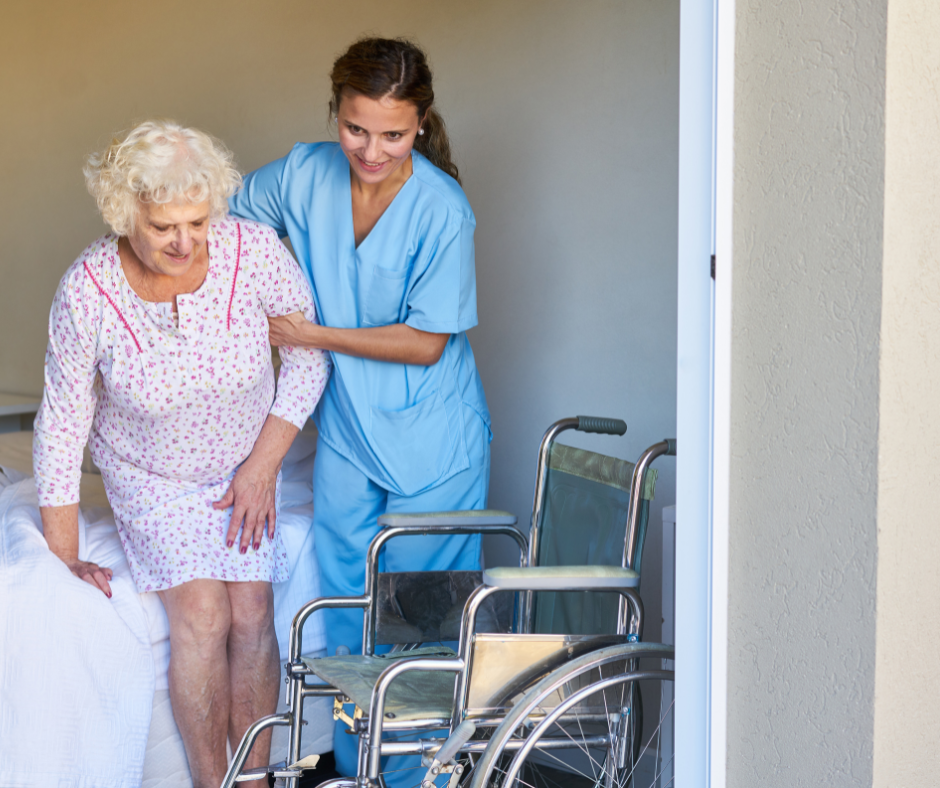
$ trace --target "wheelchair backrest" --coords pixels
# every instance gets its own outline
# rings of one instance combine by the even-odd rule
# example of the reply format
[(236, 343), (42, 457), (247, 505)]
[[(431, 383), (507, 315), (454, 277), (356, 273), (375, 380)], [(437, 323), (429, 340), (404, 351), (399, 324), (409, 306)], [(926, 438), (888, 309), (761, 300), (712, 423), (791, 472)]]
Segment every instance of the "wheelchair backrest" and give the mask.
[[(624, 555), (631, 480), (635, 467), (634, 463), (553, 442), (550, 448), (546, 481), (539, 520), (535, 525), (539, 530), (537, 564), (543, 566), (570, 565), (597, 565), (620, 566)], [(539, 592), (535, 598), (534, 632), (572, 634), (598, 634), (616, 632), (618, 601), (617, 594), (586, 592)], [(649, 502), (653, 497), (657, 476), (656, 469), (648, 469), (643, 483), (638, 521), (637, 542), (633, 569), (640, 571), (649, 515)]]
[[(462, 613), (472, 591), (482, 583), (482, 573), (478, 571), (428, 571), (414, 572), (382, 573), (378, 575), (378, 585), (375, 639), (375, 645), (423, 644), (455, 641), (459, 639)], [(510, 631), (513, 623), (513, 600), (511, 594), (498, 594), (487, 599), (478, 614), (478, 624), (483, 631), (501, 633)]]

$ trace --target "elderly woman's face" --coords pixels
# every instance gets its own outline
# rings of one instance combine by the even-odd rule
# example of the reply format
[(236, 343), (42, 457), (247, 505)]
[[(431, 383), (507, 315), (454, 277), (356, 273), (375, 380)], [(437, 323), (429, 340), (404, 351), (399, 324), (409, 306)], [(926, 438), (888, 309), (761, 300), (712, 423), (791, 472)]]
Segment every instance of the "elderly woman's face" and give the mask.
[(178, 202), (159, 204), (140, 201), (138, 217), (135, 230), (127, 239), (138, 258), (147, 269), (154, 273), (171, 276), (181, 276), (187, 273), (196, 259), (201, 259), (205, 249), (209, 225), (210, 203), (206, 201), (197, 204)]

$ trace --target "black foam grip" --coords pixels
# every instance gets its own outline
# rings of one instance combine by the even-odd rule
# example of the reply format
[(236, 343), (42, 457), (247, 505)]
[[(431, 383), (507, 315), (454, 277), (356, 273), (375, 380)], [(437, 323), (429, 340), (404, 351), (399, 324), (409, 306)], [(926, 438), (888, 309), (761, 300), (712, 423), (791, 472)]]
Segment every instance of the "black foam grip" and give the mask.
[(627, 426), (626, 422), (620, 419), (614, 419), (598, 417), (578, 416), (578, 423), (577, 430), (585, 432), (618, 435), (624, 435), (627, 430)]

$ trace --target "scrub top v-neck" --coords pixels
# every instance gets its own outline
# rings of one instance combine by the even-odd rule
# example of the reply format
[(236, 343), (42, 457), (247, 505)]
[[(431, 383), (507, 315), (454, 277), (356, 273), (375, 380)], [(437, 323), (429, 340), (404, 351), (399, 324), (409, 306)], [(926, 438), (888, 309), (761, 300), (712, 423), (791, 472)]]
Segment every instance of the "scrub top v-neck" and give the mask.
[(422, 331), (451, 334), (438, 364), (425, 366), (376, 361), (333, 352), (333, 374), (314, 416), (322, 439), (379, 485), (400, 495), (411, 495), (437, 485), (470, 466), (465, 437), (469, 420), (479, 416), (489, 427), (490, 415), (465, 331), (477, 324), (473, 234), (476, 220), (459, 184), (414, 151), (413, 172), (357, 249), (355, 245), (348, 160), (337, 143), (297, 144), (287, 156), (246, 176), (244, 189), (230, 200), (231, 213), (272, 225), (281, 236), (289, 235), (298, 260), (311, 281), (318, 314), (323, 325), (340, 328), (359, 328), (404, 323)]
[[(347, 182), (347, 203), (349, 207), (349, 213), (348, 217), (352, 243), (353, 243), (353, 252), (357, 254), (368, 243), (374, 232), (384, 221), (394, 223), (395, 205), (408, 204), (407, 188), (413, 180), (413, 176), (409, 176), (399, 189), (395, 196), (360, 243), (357, 245), (355, 239), (355, 228), (352, 203), (352, 190), (351, 177)], [(405, 195), (400, 202), (398, 197), (405, 191)]]

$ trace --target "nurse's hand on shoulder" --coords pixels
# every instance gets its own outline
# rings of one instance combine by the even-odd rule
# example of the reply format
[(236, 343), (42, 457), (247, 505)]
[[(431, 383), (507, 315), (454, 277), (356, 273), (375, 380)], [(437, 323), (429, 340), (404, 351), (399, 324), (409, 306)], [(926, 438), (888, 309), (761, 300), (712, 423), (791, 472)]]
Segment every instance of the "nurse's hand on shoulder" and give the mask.
[(269, 317), (269, 339), (272, 345), (317, 348), (356, 357), (402, 364), (429, 366), (437, 364), (451, 335), (422, 331), (403, 323), (361, 328), (334, 328), (309, 323), (300, 311), (281, 317)]

